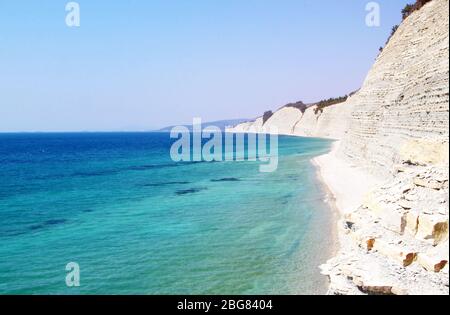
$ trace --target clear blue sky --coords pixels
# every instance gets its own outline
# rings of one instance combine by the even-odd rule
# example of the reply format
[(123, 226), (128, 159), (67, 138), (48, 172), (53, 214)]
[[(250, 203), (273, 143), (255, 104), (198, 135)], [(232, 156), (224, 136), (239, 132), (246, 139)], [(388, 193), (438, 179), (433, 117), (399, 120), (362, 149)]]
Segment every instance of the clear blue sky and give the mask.
[(69, 29), (65, 23), (65, 4), (69, 1), (53, 0), (28, 1), (24, 0), (0, 0), (0, 131), (67, 131), (146, 130), (168, 125), (190, 122), (195, 115), (206, 121), (236, 118), (253, 118), (265, 111), (293, 101), (313, 102), (325, 98), (346, 94), (360, 87), (378, 52), (378, 48), (384, 44), (392, 26), (401, 20), (400, 10), (409, 0), (378, 0), (381, 7), (381, 28), (368, 28), (365, 23), (367, 0), (187, 0), (79, 0), (81, 11), (81, 27)]

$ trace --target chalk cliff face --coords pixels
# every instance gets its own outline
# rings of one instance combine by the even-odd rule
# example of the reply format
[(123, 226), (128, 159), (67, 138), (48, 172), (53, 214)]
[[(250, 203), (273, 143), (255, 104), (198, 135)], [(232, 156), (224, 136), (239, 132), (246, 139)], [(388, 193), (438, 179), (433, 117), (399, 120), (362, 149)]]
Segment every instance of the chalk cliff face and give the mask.
[(302, 118), (302, 121), (295, 126), (294, 131), (292, 135), (310, 137), (321, 137), (326, 138), (341, 139), (346, 135), (349, 123), (349, 119), (352, 108), (351, 97), (347, 102), (332, 106), (327, 107), (320, 111), (316, 105), (308, 108)]
[(335, 138), (341, 140), (337, 156), (353, 165), (366, 169), (368, 173), (386, 180), (382, 186), (367, 195), (364, 203), (356, 210), (346, 214), (339, 223), (341, 248), (338, 255), (321, 268), (331, 279), (330, 293), (342, 294), (374, 293), (391, 294), (448, 293), (448, 275), (449, 243), (448, 239), (449, 203), (449, 154), (449, 0), (433, 0), (405, 19), (375, 62), (360, 90), (345, 102), (318, 110), (316, 106), (310, 107), (303, 113), (275, 112), (273, 121), (263, 124), (261, 119), (228, 130), (246, 132), (245, 128), (252, 128), (254, 132), (266, 132), (271, 123), (278, 126), (281, 134)]
[(245, 133), (250, 133), (275, 132), (279, 134), (286, 135), (292, 135), (295, 127), (301, 119), (303, 115), (302, 111), (296, 108), (292, 107), (284, 107), (276, 111), (263, 125), (263, 118), (261, 117), (251, 122), (247, 122), (236, 126), (232, 128), (226, 130), (230, 132)]
[(327, 107), (322, 110), (317, 110), (317, 106), (314, 105), (309, 107), (303, 112), (296, 108), (290, 107), (284, 107), (275, 112), (264, 124), (262, 118), (259, 118), (254, 121), (241, 124), (226, 130), (229, 132), (247, 132), (262, 133), (264, 132), (271, 133), (274, 127), (278, 130), (278, 134), (285, 135), (311, 137), (320, 137), (338, 139), (342, 138), (347, 131), (350, 118), (351, 108), (351, 103), (347, 101), (348, 102), (338, 105)]
[(369, 166), (377, 173), (390, 171), (393, 165), (407, 161), (416, 150), (421, 151), (419, 155), (438, 156), (444, 158), (443, 151), (448, 149), (449, 125), (449, 35), (448, 0), (434, 0), (407, 18), (400, 26), (378, 58), (369, 73), (360, 91), (351, 101), (353, 108), (350, 118), (348, 135), (343, 138), (342, 154)]

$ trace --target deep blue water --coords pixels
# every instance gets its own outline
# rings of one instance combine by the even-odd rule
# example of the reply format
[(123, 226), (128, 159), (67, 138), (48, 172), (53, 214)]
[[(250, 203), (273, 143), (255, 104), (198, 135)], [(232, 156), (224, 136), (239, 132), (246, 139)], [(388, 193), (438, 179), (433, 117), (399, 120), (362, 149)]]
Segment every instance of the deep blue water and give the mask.
[[(75, 133), (71, 134), (0, 134), (0, 293), (23, 294), (282, 294), (324, 293), (326, 281), (319, 273), (318, 265), (326, 259), (332, 242), (330, 211), (324, 201), (325, 193), (317, 181), (310, 159), (329, 150), (330, 140), (280, 137), (279, 142), (280, 158), (277, 172), (259, 173), (260, 162), (175, 163), (170, 159), (169, 150), (173, 142), (166, 133)], [(81, 287), (67, 287), (65, 265), (70, 262), (77, 262), (81, 270)]]

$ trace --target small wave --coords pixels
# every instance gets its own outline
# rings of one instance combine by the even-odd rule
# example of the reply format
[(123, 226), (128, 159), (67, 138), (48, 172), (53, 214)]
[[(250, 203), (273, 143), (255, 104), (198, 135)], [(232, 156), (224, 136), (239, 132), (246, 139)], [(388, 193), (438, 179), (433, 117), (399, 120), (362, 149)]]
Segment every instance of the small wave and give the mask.
[(154, 183), (150, 183), (139, 185), (142, 187), (161, 187), (171, 185), (184, 185), (189, 184), (192, 182), (184, 181), (171, 181), (173, 182), (168, 182)]
[(130, 166), (123, 169), (123, 170), (128, 171), (126, 170), (135, 171), (143, 171), (153, 169), (167, 168), (172, 167), (176, 167), (181, 166), (177, 163), (168, 163), (164, 164), (156, 164), (142, 165)]
[(70, 175), (72, 177), (89, 177), (104, 176), (113, 175), (118, 173), (118, 170), (104, 170), (100, 171), (84, 172), (75, 172)]

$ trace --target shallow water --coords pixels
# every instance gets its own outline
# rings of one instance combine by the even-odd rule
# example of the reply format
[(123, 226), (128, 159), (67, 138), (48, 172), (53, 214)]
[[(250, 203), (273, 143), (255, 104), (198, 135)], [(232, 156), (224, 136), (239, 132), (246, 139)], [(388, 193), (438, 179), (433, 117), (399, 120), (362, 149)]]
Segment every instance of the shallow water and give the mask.
[[(277, 171), (272, 173), (259, 173), (260, 162), (173, 163), (168, 155), (172, 141), (166, 133), (86, 133), (82, 134), (0, 134), (0, 293), (40, 294), (305, 294), (325, 292), (326, 280), (319, 272), (318, 265), (327, 259), (332, 242), (330, 209), (324, 201), (325, 193), (317, 181), (310, 159), (329, 150), (331, 141), (319, 139), (279, 137), (280, 159)], [(65, 286), (66, 266), (70, 262), (77, 262), (81, 270), (81, 286), (73, 288)]]

